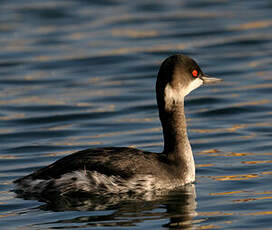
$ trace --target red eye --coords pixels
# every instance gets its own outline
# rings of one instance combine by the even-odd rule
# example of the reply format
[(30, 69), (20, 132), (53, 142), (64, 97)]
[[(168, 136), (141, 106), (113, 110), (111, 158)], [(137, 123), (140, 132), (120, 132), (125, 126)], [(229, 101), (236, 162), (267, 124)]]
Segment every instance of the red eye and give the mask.
[(192, 73), (193, 76), (196, 77), (198, 76), (198, 71), (197, 70), (193, 70)]

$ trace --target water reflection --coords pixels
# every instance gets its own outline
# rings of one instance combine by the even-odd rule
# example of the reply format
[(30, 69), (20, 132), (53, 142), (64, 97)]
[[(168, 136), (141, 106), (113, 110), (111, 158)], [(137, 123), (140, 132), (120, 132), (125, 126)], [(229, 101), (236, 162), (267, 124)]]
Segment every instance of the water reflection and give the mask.
[(195, 185), (193, 184), (191, 185), (187, 185), (182, 192), (177, 194), (176, 192), (172, 192), (176, 195), (172, 196), (173, 199), (169, 196), (166, 207), (166, 213), (170, 218), (168, 223), (162, 226), (166, 227), (178, 229), (195, 229), (195, 227), (193, 227), (194, 219), (194, 218), (197, 214), (195, 210), (197, 209), (196, 196)]
[[(61, 220), (54, 222), (41, 223), (41, 225), (60, 225), (63, 227), (70, 227), (75, 225), (80, 225), (80, 227), (97, 226), (133, 226), (145, 221), (156, 220), (161, 220), (163, 227), (179, 229), (193, 229), (194, 217), (197, 215), (196, 210), (196, 196), (195, 185), (191, 184), (175, 190), (173, 191), (163, 192), (162, 194), (156, 193), (135, 196), (128, 194), (97, 197), (68, 197), (59, 199), (45, 205), (40, 206), (39, 208), (45, 211), (53, 211), (57, 212), (64, 211), (86, 211), (80, 215), (69, 219)], [(88, 211), (92, 211), (94, 210), (98, 211), (94, 216), (94, 212), (85, 212)], [(100, 214), (99, 210), (104, 210)]]
[[(272, 98), (271, 43), (272, 39), (271, 0), (234, 1), (208, 0), (184, 1), (175, 0), (165, 1), (160, 0), (116, 1), (56, 0), (40, 1), (0, 1), (0, 46), (0, 108), (0, 229), (53, 229), (77, 226), (130, 226), (140, 229), (174, 228), (189, 229), (194, 225), (198, 229), (228, 228), (233, 229), (267, 229), (271, 224), (271, 149), (271, 104)], [(217, 87), (202, 88), (191, 95), (187, 101), (188, 126), (191, 131), (191, 141), (197, 165), (198, 215), (193, 219), (196, 204), (192, 195), (187, 196), (180, 192), (158, 197), (154, 200), (130, 200), (113, 202), (115, 198), (95, 201), (96, 205), (83, 198), (79, 201), (60, 200), (33, 210), (37, 205), (36, 201), (16, 199), (12, 191), (12, 181), (56, 160), (61, 156), (85, 148), (99, 146), (133, 146), (156, 152), (161, 151), (161, 134), (153, 92), (157, 68), (162, 59), (176, 52), (181, 52), (196, 58), (210, 74), (224, 78), (224, 84)]]

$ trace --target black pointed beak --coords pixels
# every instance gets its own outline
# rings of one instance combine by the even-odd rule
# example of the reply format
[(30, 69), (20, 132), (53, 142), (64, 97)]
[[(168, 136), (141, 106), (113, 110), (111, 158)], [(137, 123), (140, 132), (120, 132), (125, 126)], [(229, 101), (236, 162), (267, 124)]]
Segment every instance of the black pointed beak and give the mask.
[(200, 76), (200, 79), (204, 80), (203, 81), (204, 86), (206, 84), (215, 84), (220, 82), (223, 81), (222, 79), (210, 77), (210, 76), (204, 74)]

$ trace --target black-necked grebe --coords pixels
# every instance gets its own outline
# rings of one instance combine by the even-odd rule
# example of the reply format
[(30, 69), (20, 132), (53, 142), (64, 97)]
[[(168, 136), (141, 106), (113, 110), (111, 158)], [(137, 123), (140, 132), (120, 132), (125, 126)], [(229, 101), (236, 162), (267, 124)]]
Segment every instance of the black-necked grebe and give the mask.
[(156, 88), (157, 102), (159, 111), (159, 115), (163, 129), (164, 145), (164, 149), (162, 153), (157, 153), (142, 151), (137, 149), (124, 147), (113, 147), (90, 149), (77, 152), (63, 158), (50, 165), (22, 178), (15, 181), (18, 190), (25, 194), (37, 195), (40, 197), (53, 197), (81, 192), (98, 195), (107, 194), (128, 193), (126, 192), (140, 193), (148, 191), (163, 189), (170, 189), (190, 183), (195, 181), (195, 167), (193, 155), (187, 134), (186, 121), (184, 111), (184, 97), (193, 90), (204, 84), (217, 82), (221, 79), (207, 77), (202, 71), (196, 62), (190, 58), (184, 55), (174, 55), (169, 57), (162, 63), (157, 77)]

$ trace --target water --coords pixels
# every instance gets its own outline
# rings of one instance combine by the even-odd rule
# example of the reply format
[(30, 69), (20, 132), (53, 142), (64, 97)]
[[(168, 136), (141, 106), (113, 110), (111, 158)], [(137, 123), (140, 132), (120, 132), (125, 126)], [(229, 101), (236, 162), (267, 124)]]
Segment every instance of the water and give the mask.
[[(43, 1), (19, 0), (9, 1), (1, 0), (0, 12), (0, 229), (167, 229), (271, 229), (272, 224), (271, 193), (272, 118), (272, 66), (272, 1), (266, 0), (236, 1), (232, 0), (162, 1), (124, 1), (120, 0), (90, 1)], [(157, 71), (162, 60), (174, 53), (185, 53), (196, 59), (208, 74), (225, 79), (223, 84), (197, 89), (187, 98), (186, 107), (190, 138), (197, 166), (197, 180), (195, 186), (178, 190), (154, 199), (108, 200), (98, 201), (95, 207), (87, 200), (63, 203), (53, 206), (33, 200), (25, 200), (15, 196), (12, 181), (75, 151), (90, 147), (113, 146), (132, 146), (146, 150), (159, 152), (162, 148), (161, 130), (156, 107), (154, 88)]]

